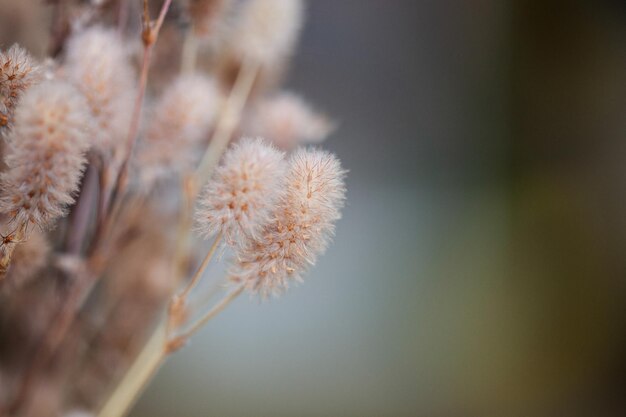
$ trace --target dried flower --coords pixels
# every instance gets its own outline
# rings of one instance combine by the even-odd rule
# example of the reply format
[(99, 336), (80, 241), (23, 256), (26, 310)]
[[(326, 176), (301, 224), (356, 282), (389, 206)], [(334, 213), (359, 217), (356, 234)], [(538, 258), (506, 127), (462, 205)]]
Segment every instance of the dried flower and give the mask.
[(209, 131), (213, 124), (217, 111), (219, 93), (213, 79), (200, 75), (186, 75), (178, 78), (168, 87), (154, 109), (142, 141), (139, 146), (136, 163), (142, 179), (142, 184), (149, 186), (159, 179), (169, 176), (173, 173), (179, 173), (193, 168), (199, 155), (198, 146), (207, 139)]
[(285, 169), (284, 154), (261, 139), (252, 140), (246, 139), (236, 144), (225, 154), (223, 164), (217, 169), (200, 198), (200, 205), (196, 213), (196, 220), (200, 230), (206, 237), (222, 232), (227, 243), (233, 245), (246, 237), (255, 238), (260, 237), (260, 232), (270, 219), (271, 213), (280, 196)]
[(22, 93), (28, 88), (39, 80), (39, 68), (28, 52), (15, 43), (7, 52), (0, 52), (0, 132), (2, 132), (2, 128), (10, 125), (12, 114)]
[(135, 73), (129, 60), (129, 52), (125, 46), (121, 37), (115, 30), (96, 26), (74, 35), (68, 42), (65, 68), (69, 79), (74, 83), (87, 98), (88, 104), (97, 123), (98, 128), (94, 133), (93, 145), (103, 156), (108, 157), (118, 154), (124, 147), (130, 123), (135, 94)]
[(293, 149), (300, 144), (312, 144), (322, 142), (334, 129), (334, 124), (325, 116), (316, 113), (301, 97), (289, 92), (284, 92), (260, 101), (251, 117), (247, 128), (252, 135), (268, 138), (279, 148), (287, 150)]
[(233, 29), (230, 46), (231, 52), (238, 58), (240, 62), (249, 59), (264, 67), (279, 65), (290, 55), (295, 44), (303, 21), (303, 2), (299, 0), (250, 0), (242, 6), (236, 25)]
[(345, 198), (344, 170), (335, 156), (327, 152), (314, 150), (298, 150), (290, 158), (284, 195), (277, 207), (272, 221), (264, 229), (260, 238), (253, 239), (246, 245), (237, 251), (237, 259), (231, 270), (231, 281), (244, 284), (248, 290), (259, 293), (263, 296), (280, 293), (287, 288), (290, 281), (299, 281), (307, 267), (314, 264), (318, 255), (324, 252), (334, 233), (334, 224), (341, 216), (340, 211)]
[(3, 188), (0, 200), (0, 212), (7, 215), (17, 230), (26, 229), (29, 224), (45, 227), (50, 225), (53, 220), (65, 214), (66, 207), (74, 201), (72, 195), (77, 189), (84, 165), (86, 161), (84, 154), (89, 145), (89, 132), (92, 125), (92, 120), (86, 110), (86, 103), (84, 97), (70, 85), (61, 81), (47, 81), (32, 88), (24, 94), (15, 113), (15, 126), (8, 138), (8, 147), (5, 159), (7, 170), (0, 176)]

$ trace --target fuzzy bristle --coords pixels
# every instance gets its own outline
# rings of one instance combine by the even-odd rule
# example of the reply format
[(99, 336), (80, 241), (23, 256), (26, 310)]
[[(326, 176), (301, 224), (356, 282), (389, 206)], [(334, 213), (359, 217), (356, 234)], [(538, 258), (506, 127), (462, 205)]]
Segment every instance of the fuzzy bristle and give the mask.
[(271, 211), (280, 197), (285, 169), (284, 154), (261, 139), (245, 139), (232, 147), (225, 155), (223, 164), (217, 169), (200, 198), (200, 205), (196, 212), (196, 221), (200, 232), (207, 237), (222, 232), (227, 244), (234, 245), (247, 238), (258, 238), (262, 229), (270, 220)]
[(40, 79), (40, 71), (38, 66), (28, 52), (15, 43), (5, 52), (0, 52), (0, 133), (12, 124), (13, 112), (21, 96), (26, 90)]
[(30, 224), (44, 228), (50, 225), (55, 219), (64, 215), (68, 205), (74, 202), (73, 195), (77, 190), (86, 160), (84, 155), (89, 146), (89, 136), (93, 126), (93, 120), (85, 110), (87, 105), (84, 98), (74, 87), (63, 81), (48, 81), (31, 88), (24, 95), (15, 113), (15, 126), (8, 138), (8, 147), (5, 159), (7, 169), (1, 176), (3, 189), (0, 199), (0, 211), (12, 220), (10, 224), (19, 230), (27, 229)]
[(135, 72), (129, 60), (129, 50), (125, 47), (122, 37), (114, 30), (96, 26), (78, 33), (68, 40), (65, 68), (68, 79), (72, 81), (87, 98), (89, 107), (97, 123), (97, 128), (94, 133), (93, 142), (94, 148), (106, 157), (118, 154), (124, 146), (131, 119), (136, 87)]
[(343, 205), (345, 197), (344, 171), (341, 167), (338, 159), (330, 153), (314, 150), (298, 150), (291, 156), (285, 186), (285, 193), (277, 207), (273, 219), (263, 230), (260, 237), (252, 240), (246, 245), (238, 249), (235, 263), (231, 269), (231, 281), (245, 285), (248, 290), (263, 295), (278, 294), (285, 290), (291, 281), (299, 281), (303, 272), (316, 261), (317, 257), (326, 249), (334, 233), (334, 225), (341, 215), (340, 210)]
[(156, 181), (169, 176), (173, 173), (178, 173), (192, 169), (197, 161), (199, 145), (208, 138), (209, 131), (213, 125), (217, 113), (219, 93), (214, 81), (209, 77), (201, 75), (186, 75), (178, 78), (167, 88), (153, 110), (137, 153), (136, 167), (140, 174), (142, 184), (148, 187)]

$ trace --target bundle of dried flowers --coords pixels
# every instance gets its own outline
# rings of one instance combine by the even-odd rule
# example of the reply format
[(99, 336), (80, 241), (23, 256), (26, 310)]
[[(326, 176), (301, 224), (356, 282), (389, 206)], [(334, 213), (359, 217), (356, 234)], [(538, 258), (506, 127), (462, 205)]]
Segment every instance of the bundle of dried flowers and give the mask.
[[(160, 364), (245, 290), (263, 297), (280, 294), (303, 275), (329, 244), (345, 198), (344, 172), (336, 156), (322, 150), (299, 148), (302, 144), (319, 143), (334, 130), (328, 119), (315, 113), (301, 97), (274, 90), (296, 43), (304, 8), (301, 0), (184, 0), (142, 1), (139, 9), (126, 0), (102, 2), (57, 2), (50, 42), (52, 55), (41, 66), (18, 44), (0, 52), (0, 134), (2, 138), (0, 183), (0, 415), (27, 416), (96, 415), (114, 417), (124, 415)], [(230, 289), (212, 305), (196, 290), (210, 262), (226, 262)], [(152, 68), (153, 55), (179, 64)], [(162, 31), (169, 49), (154, 52)], [(191, 241), (203, 238), (213, 241), (207, 251)], [(209, 50), (214, 58), (206, 62), (195, 59)], [(192, 25), (179, 25), (185, 15)], [(158, 83), (150, 75), (158, 69)], [(212, 256), (221, 246), (222, 257)], [(178, 39), (183, 48), (171, 48)], [(239, 138), (240, 131), (254, 138)]]

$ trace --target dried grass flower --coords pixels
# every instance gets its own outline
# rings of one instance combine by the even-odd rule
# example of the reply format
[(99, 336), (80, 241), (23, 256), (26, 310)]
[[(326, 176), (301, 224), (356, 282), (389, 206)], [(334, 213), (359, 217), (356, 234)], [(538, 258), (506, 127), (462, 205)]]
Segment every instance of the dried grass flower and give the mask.
[(197, 74), (180, 76), (168, 87), (156, 104), (149, 117), (142, 140), (139, 145), (136, 158), (136, 168), (141, 176), (141, 183), (149, 188), (154, 182), (171, 175), (193, 169), (200, 155), (199, 148), (208, 138), (209, 131), (213, 125), (217, 113), (220, 94), (213, 79), (207, 76)]
[(251, 135), (260, 136), (270, 139), (280, 149), (290, 150), (300, 145), (321, 143), (335, 129), (335, 125), (325, 116), (317, 113), (302, 97), (290, 92), (281, 92), (258, 102), (247, 124), (247, 129)]
[(13, 113), (21, 95), (31, 86), (37, 82), (40, 78), (40, 74), (39, 67), (29, 53), (17, 44), (13, 44), (6, 52), (0, 52), (0, 134), (3, 127), (10, 126)]
[(244, 139), (232, 147), (224, 156), (223, 163), (218, 168), (204, 190), (196, 214), (196, 221), (200, 232), (207, 237), (222, 232), (227, 243), (233, 245), (247, 238), (259, 238), (261, 230), (270, 220), (271, 213), (282, 192), (282, 182), (285, 170), (284, 154), (263, 140)]
[(30, 89), (24, 95), (15, 113), (15, 126), (8, 138), (8, 146), (5, 157), (7, 170), (0, 175), (3, 189), (0, 199), (0, 211), (11, 219), (10, 223), (17, 229), (26, 229), (30, 224), (43, 228), (50, 226), (53, 220), (64, 215), (68, 205), (74, 202), (73, 195), (77, 190), (84, 166), (86, 162), (85, 153), (89, 146), (90, 133), (93, 126), (91, 116), (86, 112), (87, 106), (84, 98), (74, 87), (63, 81), (46, 81)]
[(291, 156), (285, 184), (285, 192), (275, 210), (272, 221), (264, 228), (259, 238), (252, 239), (244, 246), (237, 250), (235, 262), (230, 271), (231, 281), (244, 285), (248, 290), (266, 296), (283, 292), (291, 281), (300, 281), (302, 273), (310, 266), (314, 264), (318, 256), (325, 251), (334, 233), (335, 222), (341, 217), (340, 209), (343, 205), (345, 197), (344, 171), (341, 167), (339, 160), (333, 155), (325, 151), (299, 149)]
[(303, 0), (248, 0), (240, 5), (231, 25), (227, 32), (227, 40), (223, 43), (218, 63), (218, 71), (220, 79), (224, 85), (232, 87), (244, 68), (249, 71), (254, 68), (255, 76), (254, 90), (271, 87), (279, 79), (294, 48), (302, 25), (304, 14)]
[(131, 119), (136, 87), (136, 75), (129, 58), (129, 51), (120, 35), (113, 29), (107, 29), (100, 26), (94, 26), (72, 36), (67, 45), (67, 52), (64, 69), (69, 80), (73, 82), (87, 98), (88, 105), (97, 123), (97, 128), (94, 133), (93, 142), (94, 148), (106, 158), (117, 155), (123, 150)]

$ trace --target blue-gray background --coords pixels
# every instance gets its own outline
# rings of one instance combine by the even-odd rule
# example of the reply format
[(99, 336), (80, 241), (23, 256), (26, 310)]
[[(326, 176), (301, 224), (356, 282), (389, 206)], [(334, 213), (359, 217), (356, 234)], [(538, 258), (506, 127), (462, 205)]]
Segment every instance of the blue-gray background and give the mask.
[(348, 170), (348, 202), (333, 245), (303, 284), (276, 301), (261, 303), (243, 297), (213, 322), (183, 352), (171, 358), (135, 408), (134, 416), (320, 416), (623, 415), (626, 360), (624, 306), (626, 215), (625, 187), (626, 91), (626, 9), (619, 1), (377, 0), (309, 0), (308, 21), (287, 84), (340, 121), (340, 130), (324, 145), (339, 155)]

